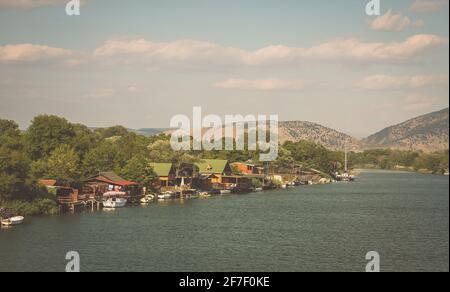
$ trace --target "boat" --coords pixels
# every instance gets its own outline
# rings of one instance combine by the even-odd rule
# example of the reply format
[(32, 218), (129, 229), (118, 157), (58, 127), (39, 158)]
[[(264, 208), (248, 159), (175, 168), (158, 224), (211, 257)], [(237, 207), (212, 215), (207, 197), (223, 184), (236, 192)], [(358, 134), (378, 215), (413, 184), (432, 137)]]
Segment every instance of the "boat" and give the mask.
[(155, 198), (155, 196), (151, 194), (147, 195), (144, 196), (144, 197), (140, 199), (140, 202), (143, 204), (147, 204), (152, 202)]
[(125, 207), (126, 203), (127, 203), (127, 199), (114, 197), (111, 197), (103, 201), (103, 207), (108, 209), (112, 209)]
[(263, 190), (263, 188), (256, 188), (255, 187), (254, 192), (262, 192)]
[(230, 190), (220, 190), (220, 194), (224, 195), (225, 194), (230, 194), (233, 192)]
[(207, 192), (201, 192), (199, 195), (200, 198), (207, 198), (212, 197), (210, 196), (212, 195)]
[(22, 224), (25, 218), (22, 216), (17, 216), (6, 219), (2, 219), (1, 221), (1, 225), (5, 226), (9, 226), (18, 225)]
[(158, 199), (163, 200), (170, 199), (174, 198), (174, 193), (172, 192), (165, 192), (163, 193), (159, 195), (158, 194)]
[(338, 172), (334, 173), (334, 178), (336, 181), (347, 182), (351, 182), (355, 180), (355, 176), (350, 174), (348, 169), (348, 155), (347, 144), (345, 144), (345, 148), (344, 152), (345, 152), (344, 172), (341, 174)]

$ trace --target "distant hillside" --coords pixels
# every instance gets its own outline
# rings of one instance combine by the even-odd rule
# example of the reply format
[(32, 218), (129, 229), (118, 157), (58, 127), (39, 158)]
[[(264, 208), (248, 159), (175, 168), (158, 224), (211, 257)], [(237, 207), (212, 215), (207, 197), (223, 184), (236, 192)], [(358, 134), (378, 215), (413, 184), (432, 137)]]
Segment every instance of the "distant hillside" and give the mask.
[(364, 148), (387, 148), (407, 150), (422, 150), (428, 152), (444, 150), (449, 149), (449, 109), (447, 108), (443, 110), (418, 117), (397, 125), (386, 128), (379, 132), (370, 136), (362, 141), (364, 145)]
[(361, 149), (362, 145), (360, 141), (348, 135), (332, 129), (314, 123), (302, 121), (289, 121), (280, 123), (279, 134), (281, 143), (288, 141), (296, 142), (302, 140), (308, 140), (322, 145), (331, 150), (343, 150), (346, 143), (349, 150), (357, 150)]
[[(279, 134), (280, 142), (291, 141), (296, 142), (302, 140), (308, 140), (320, 144), (329, 149), (334, 150), (343, 150), (346, 143), (349, 150), (360, 151), (367, 149), (386, 148), (406, 150), (421, 150), (427, 152), (431, 152), (445, 150), (449, 149), (449, 108), (443, 110), (415, 118), (394, 126), (389, 127), (362, 140), (359, 140), (351, 136), (330, 128), (315, 123), (303, 121), (288, 121), (279, 123)], [(129, 129), (129, 131), (146, 136), (151, 136), (163, 133), (169, 135), (173, 133), (174, 129), (152, 128), (146, 128), (142, 129)], [(205, 128), (201, 130), (204, 134), (209, 129)], [(221, 132), (224, 129), (216, 129)]]

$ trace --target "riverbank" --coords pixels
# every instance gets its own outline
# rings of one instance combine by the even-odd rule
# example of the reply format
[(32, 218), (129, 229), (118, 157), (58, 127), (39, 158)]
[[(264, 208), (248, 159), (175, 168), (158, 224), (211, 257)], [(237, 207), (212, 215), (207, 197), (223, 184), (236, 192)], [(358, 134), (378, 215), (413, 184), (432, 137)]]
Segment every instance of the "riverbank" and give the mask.
[(14, 214), (19, 214), (22, 216), (29, 216), (52, 215), (56, 215), (59, 213), (57, 204), (54, 200), (48, 199), (39, 199), (32, 201), (8, 201), (0, 202), (0, 208), (4, 208), (10, 210)]

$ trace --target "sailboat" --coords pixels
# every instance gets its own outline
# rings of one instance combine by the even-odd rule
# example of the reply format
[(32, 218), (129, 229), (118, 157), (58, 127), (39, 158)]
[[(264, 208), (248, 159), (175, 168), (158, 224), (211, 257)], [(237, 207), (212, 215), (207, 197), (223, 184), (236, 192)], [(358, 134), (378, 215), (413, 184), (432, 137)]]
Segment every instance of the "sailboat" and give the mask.
[(336, 172), (335, 176), (336, 180), (340, 181), (351, 182), (349, 181), (354, 181), (355, 177), (354, 175), (349, 174), (348, 167), (348, 156), (347, 143), (345, 143), (345, 151), (344, 149), (345, 154), (344, 171), (343, 175), (338, 173), (340, 172)]

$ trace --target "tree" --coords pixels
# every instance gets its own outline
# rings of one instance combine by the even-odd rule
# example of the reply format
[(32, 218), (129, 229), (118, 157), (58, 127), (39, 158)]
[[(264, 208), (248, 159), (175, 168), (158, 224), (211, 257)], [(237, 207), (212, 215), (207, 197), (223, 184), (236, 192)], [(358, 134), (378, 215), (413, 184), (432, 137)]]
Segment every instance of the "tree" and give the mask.
[(146, 187), (150, 187), (152, 182), (157, 176), (153, 169), (150, 165), (150, 161), (146, 157), (142, 155), (137, 155), (132, 158), (121, 171), (120, 173), (125, 179), (136, 182), (140, 183)]
[(18, 126), (15, 122), (7, 120), (0, 120), (0, 201), (16, 199), (23, 196), (27, 193), (27, 186), (29, 182), (28, 172), (30, 163), (26, 155), (23, 150), (23, 144), (22, 144), (20, 131)]
[(114, 143), (110, 141), (101, 141), (97, 146), (89, 151), (85, 156), (82, 162), (81, 170), (84, 176), (91, 176), (99, 172), (104, 171), (111, 171), (116, 169), (118, 165), (117, 161), (118, 149)]
[(29, 162), (26, 156), (22, 151), (11, 149), (6, 146), (0, 146), (0, 201), (5, 200), (9, 200), (21, 198), (27, 194), (27, 186), (29, 182), (28, 171), (29, 173)]
[(97, 135), (93, 132), (87, 127), (83, 125), (76, 124), (74, 125), (73, 125), (75, 133), (75, 138), (73, 139), (71, 144), (72, 146), (79, 156), (82, 159), (90, 149), (94, 148), (98, 142), (99, 141)]
[(63, 144), (71, 144), (76, 135), (73, 125), (69, 123), (66, 119), (55, 116), (47, 115), (41, 115), (34, 118), (31, 125), (28, 129), (25, 135), (26, 145), (30, 155), (33, 160), (37, 160), (42, 158), (46, 158), (59, 146)]
[(53, 151), (47, 161), (47, 177), (60, 181), (64, 184), (70, 185), (80, 181), (79, 160), (80, 160), (78, 155), (72, 147), (68, 145), (61, 145)]
[(114, 137), (118, 137), (123, 136), (128, 134), (129, 132), (125, 127), (121, 126), (112, 126), (114, 127), (96, 129), (95, 132), (96, 133), (100, 136), (101, 139), (104, 139)]

